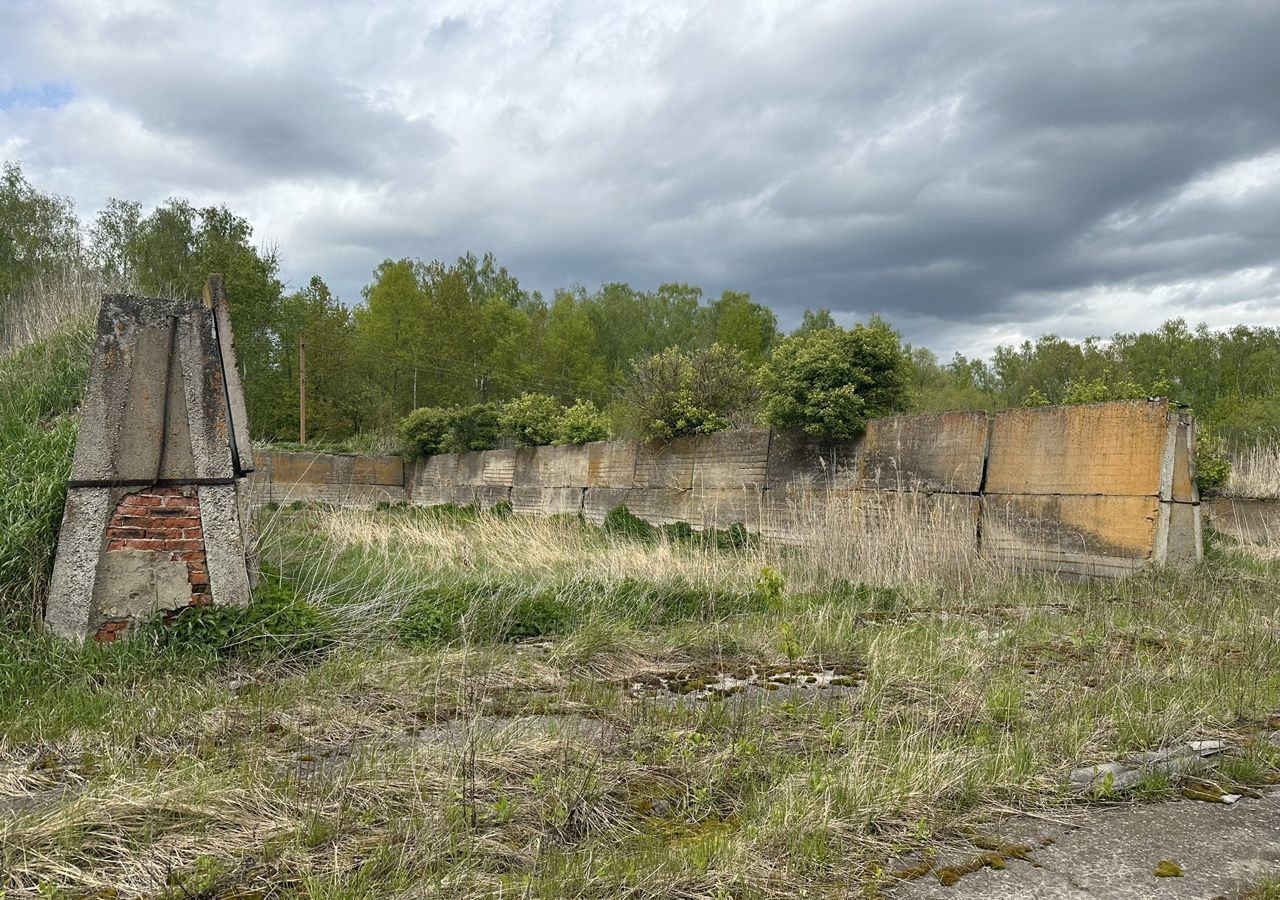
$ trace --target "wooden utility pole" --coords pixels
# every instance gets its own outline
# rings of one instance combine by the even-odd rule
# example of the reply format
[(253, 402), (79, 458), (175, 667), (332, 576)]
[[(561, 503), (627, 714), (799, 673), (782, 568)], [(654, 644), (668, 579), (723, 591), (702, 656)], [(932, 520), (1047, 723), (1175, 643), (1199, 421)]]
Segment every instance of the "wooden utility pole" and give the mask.
[(299, 340), (299, 366), (300, 398), (299, 408), (300, 422), (300, 444), (305, 447), (306, 441), (306, 406), (305, 339), (300, 333)]

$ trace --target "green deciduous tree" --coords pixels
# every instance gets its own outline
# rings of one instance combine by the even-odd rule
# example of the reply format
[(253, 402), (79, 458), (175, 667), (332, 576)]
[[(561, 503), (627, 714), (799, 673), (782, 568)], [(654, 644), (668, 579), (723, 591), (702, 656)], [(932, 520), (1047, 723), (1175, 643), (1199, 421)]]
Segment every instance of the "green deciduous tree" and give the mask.
[(864, 429), (868, 418), (889, 415), (906, 409), (908, 397), (909, 362), (898, 335), (882, 321), (874, 318), (868, 325), (856, 325), (852, 330), (829, 328), (789, 337), (781, 341), (760, 374), (764, 414), (768, 422), (781, 428), (798, 428), (813, 436), (838, 439), (854, 437)]
[(806, 309), (803, 313), (801, 323), (792, 334), (795, 335), (806, 334), (823, 329), (836, 327), (836, 322), (828, 309), (821, 308), (816, 311)]
[(0, 173), (0, 302), (19, 291), (33, 286), (36, 281), (58, 274), (80, 263), (82, 251), (80, 228), (71, 199), (40, 192), (29, 183), (16, 163), (6, 163)]
[(776, 317), (771, 310), (760, 304), (751, 301), (749, 293), (725, 291), (708, 309), (711, 330), (717, 343), (740, 351), (749, 365), (758, 366), (763, 363), (776, 340), (779, 336)]

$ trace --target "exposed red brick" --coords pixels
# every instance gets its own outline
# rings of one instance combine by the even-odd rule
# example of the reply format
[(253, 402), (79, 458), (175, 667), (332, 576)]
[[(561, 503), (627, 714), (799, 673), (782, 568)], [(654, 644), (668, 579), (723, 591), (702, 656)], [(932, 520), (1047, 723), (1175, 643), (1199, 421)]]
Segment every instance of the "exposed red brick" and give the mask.
[(161, 520), (166, 527), (178, 529), (191, 528), (199, 529), (202, 523), (198, 517), (184, 515), (180, 516), (167, 517)]
[(110, 642), (122, 637), (124, 632), (130, 624), (127, 620), (113, 620), (102, 624), (95, 633), (94, 640), (101, 642)]
[(144, 493), (128, 495), (121, 500), (121, 508), (131, 508), (158, 507), (164, 502), (162, 497)]
[(130, 539), (120, 539), (109, 543), (117, 546), (111, 547), (109, 544), (109, 549), (118, 549), (141, 550), (155, 551), (164, 549), (164, 542), (143, 538), (132, 538)]
[[(153, 487), (122, 496), (108, 525), (107, 534), (107, 551), (138, 550), (165, 554), (169, 560), (186, 564), (191, 593), (189, 602), (194, 605), (206, 605), (212, 600), (207, 567), (198, 495), (194, 487)], [(121, 637), (129, 621), (104, 623), (95, 634), (95, 640), (113, 641)]]

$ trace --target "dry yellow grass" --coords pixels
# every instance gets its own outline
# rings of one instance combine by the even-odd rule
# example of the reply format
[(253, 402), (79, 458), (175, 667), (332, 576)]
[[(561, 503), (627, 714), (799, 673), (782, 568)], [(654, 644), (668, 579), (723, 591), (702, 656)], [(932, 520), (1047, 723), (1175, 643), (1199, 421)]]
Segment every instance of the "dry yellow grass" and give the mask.
[(1224, 496), (1240, 498), (1280, 499), (1280, 444), (1271, 443), (1258, 445), (1233, 456), (1231, 475), (1223, 492)]
[(35, 343), (66, 327), (68, 322), (92, 316), (104, 294), (126, 290), (125, 286), (85, 269), (69, 269), (59, 275), (33, 285), (24, 293), (0, 299), (0, 360), (17, 350)]

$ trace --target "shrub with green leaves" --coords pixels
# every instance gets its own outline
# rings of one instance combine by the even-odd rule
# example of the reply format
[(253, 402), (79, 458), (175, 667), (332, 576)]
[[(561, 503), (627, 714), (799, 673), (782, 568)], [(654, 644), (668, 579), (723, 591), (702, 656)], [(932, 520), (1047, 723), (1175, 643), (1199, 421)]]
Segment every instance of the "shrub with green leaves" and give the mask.
[(434, 455), (443, 452), (442, 448), (451, 426), (451, 415), (449, 410), (431, 407), (425, 407), (414, 410), (401, 420), (397, 430), (403, 451), (408, 455), (414, 457)]
[(656, 532), (655, 528), (648, 522), (632, 513), (625, 505), (618, 505), (609, 510), (603, 521), (603, 528), (606, 533), (638, 540), (647, 540), (652, 538)]
[(1129, 379), (1098, 378), (1092, 379), (1081, 378), (1071, 381), (1063, 397), (1063, 403), (1068, 404), (1096, 403), (1123, 400), (1143, 400), (1153, 396), (1168, 396), (1172, 387), (1167, 379), (1161, 379), (1149, 385), (1141, 385)]
[(588, 443), (596, 441), (607, 440), (610, 436), (608, 424), (604, 415), (591, 400), (580, 400), (564, 410), (557, 425), (554, 443), (559, 445)]
[(471, 406), (452, 409), (428, 407), (415, 410), (401, 420), (397, 428), (403, 451), (410, 457), (428, 456), (437, 454), (492, 449), (497, 445), (499, 434), (498, 407), (493, 404), (476, 404)]
[(549, 395), (537, 393), (525, 393), (520, 397), (503, 404), (498, 414), (498, 423), (502, 435), (510, 439), (517, 447), (550, 445), (557, 438), (563, 412), (559, 403)]
[(741, 351), (715, 343), (708, 348), (684, 352), (672, 348), (634, 364), (624, 389), (623, 402), (636, 430), (645, 438), (662, 439), (713, 433), (752, 420), (756, 397), (753, 373)]
[(492, 449), (497, 446), (499, 431), (498, 410), (496, 404), (482, 403), (451, 410), (449, 430), (442, 443), (442, 452), (466, 452)]
[(851, 331), (837, 326), (784, 338), (759, 373), (765, 419), (770, 423), (783, 429), (799, 429), (818, 438), (847, 439), (861, 434), (870, 418), (892, 415), (907, 409), (910, 363), (898, 334), (882, 321), (874, 318), (868, 325), (856, 325)]
[(1204, 494), (1211, 495), (1226, 485), (1231, 475), (1232, 467), (1225, 442), (1208, 428), (1201, 426), (1197, 429), (1195, 462), (1197, 487)]

